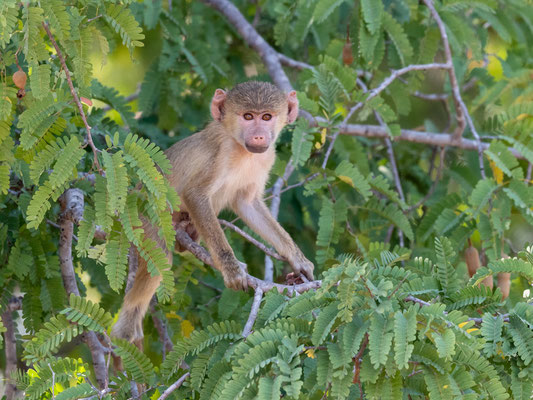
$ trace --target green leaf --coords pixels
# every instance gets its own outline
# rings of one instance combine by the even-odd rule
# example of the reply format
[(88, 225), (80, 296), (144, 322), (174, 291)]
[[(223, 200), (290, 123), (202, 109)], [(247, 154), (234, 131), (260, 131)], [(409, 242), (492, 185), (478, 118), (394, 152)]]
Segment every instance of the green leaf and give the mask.
[(479, 181), (474, 189), (471, 194), (469, 198), (470, 205), (474, 208), (474, 216), (478, 214), (482, 208), (486, 205), (491, 198), (493, 194), (498, 188), (498, 187), (493, 179), (488, 178)]
[(116, 292), (120, 292), (126, 279), (128, 267), (128, 252), (130, 247), (130, 243), (125, 233), (116, 226), (109, 236), (106, 246), (105, 260), (106, 264), (105, 271), (108, 278), (110, 287)]
[(348, 184), (356, 189), (364, 198), (366, 201), (371, 195), (371, 189), (369, 183), (361, 173), (357, 167), (346, 160), (342, 160), (335, 170), (335, 173), (340, 180)]
[(338, 8), (338, 7), (347, 0), (319, 0), (315, 7), (313, 14), (313, 18), (318, 22), (316, 23), (321, 23), (325, 21), (331, 14), (334, 10)]
[[(413, 55), (413, 50), (409, 40), (402, 26), (388, 13), (384, 13), (383, 24), (383, 28), (387, 33), (390, 39), (394, 45), (398, 55), (399, 55), (402, 65), (406, 65), (410, 63)], [(379, 0), (374, 3), (381, 3)]]
[(384, 14), (384, 9), (382, 1), (368, 0), (362, 0), (361, 3), (362, 11), (365, 23), (367, 28), (371, 35), (376, 34), (379, 30), (381, 26)]
[(67, 319), (81, 326), (83, 326), (90, 330), (98, 332), (104, 332), (111, 324), (113, 320), (112, 316), (97, 304), (79, 296), (77, 296), (71, 293), (69, 301), (69, 307), (65, 308), (61, 313), (66, 315)]
[(32, 93), (35, 98), (40, 100), (49, 94), (50, 88), (50, 80), (51, 68), (49, 64), (43, 64), (39, 65), (34, 65), (32, 68), (32, 73), (30, 76), (30, 85)]
[(399, 311), (395, 312), (394, 331), (394, 343), (395, 361), (400, 369), (404, 369), (409, 366), (408, 362), (410, 359), (414, 346), (411, 342), (415, 339), (417, 319), (416, 318), (416, 308), (412, 307), (406, 314)]
[(141, 42), (145, 37), (138, 23), (135, 19), (130, 10), (123, 5), (113, 4), (109, 4), (104, 15), (105, 19), (108, 23), (122, 38), (122, 43), (132, 51), (134, 47), (142, 47), (143, 43)]
[(509, 150), (505, 144), (500, 141), (492, 141), (492, 142), (489, 148), (484, 151), (490, 159), (495, 163), (497, 167), (503, 171), (507, 176), (512, 176), (511, 170), (518, 166), (518, 162), (516, 158)]
[(111, 156), (107, 151), (103, 151), (102, 154), (104, 166), (106, 171), (107, 185), (107, 191), (109, 195), (108, 204), (108, 208), (111, 215), (115, 215), (115, 213), (122, 213), (124, 209), (126, 201), (129, 181), (122, 152), (120, 151)]
[(333, 302), (322, 310), (318, 316), (315, 323), (312, 336), (312, 341), (315, 346), (317, 346), (321, 344), (329, 333), (332, 327), (335, 322), (338, 312), (338, 302)]
[(385, 365), (388, 359), (388, 355), (392, 344), (393, 332), (390, 332), (388, 326), (390, 325), (383, 315), (378, 314), (374, 314), (370, 323), (369, 340), (370, 360), (375, 369), (379, 368), (381, 365)]
[(309, 129), (309, 125), (305, 119), (299, 119), (293, 131), (292, 136), (292, 143), (291, 147), (292, 153), (292, 159), (296, 167), (297, 166), (303, 166), (310, 157), (313, 146), (313, 136), (307, 133)]
[(317, 237), (317, 251), (316, 256), (318, 264), (323, 264), (327, 258), (333, 256), (334, 250), (332, 246), (338, 242), (340, 234), (344, 231), (343, 223), (346, 221), (347, 215), (347, 205), (344, 198), (339, 198), (335, 203), (324, 197), (322, 208), (320, 212), (319, 223), (319, 229)]
[(455, 335), (452, 329), (445, 329), (443, 333), (441, 334), (434, 332), (432, 334), (433, 339), (435, 343), (438, 353), (441, 358), (451, 359), (455, 352)]
[(124, 339), (116, 338), (112, 338), (112, 342), (116, 347), (114, 350), (117, 355), (121, 358), (125, 369), (133, 378), (136, 383), (148, 383), (152, 378), (154, 374), (154, 367), (150, 359), (133, 344)]

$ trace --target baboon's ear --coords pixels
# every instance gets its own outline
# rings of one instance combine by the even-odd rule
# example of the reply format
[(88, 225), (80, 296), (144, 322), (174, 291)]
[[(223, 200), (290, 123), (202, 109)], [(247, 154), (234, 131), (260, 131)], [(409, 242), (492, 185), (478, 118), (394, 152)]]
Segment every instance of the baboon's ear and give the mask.
[(211, 114), (214, 120), (221, 121), (222, 121), (223, 113), (223, 105), (226, 98), (226, 93), (225, 91), (221, 89), (217, 89), (214, 94), (213, 98), (212, 99), (210, 108), (211, 110)]
[(296, 91), (292, 90), (294, 91), (289, 92), (287, 96), (288, 108), (288, 114), (287, 123), (292, 123), (297, 119), (299, 110), (299, 105), (297, 97)]

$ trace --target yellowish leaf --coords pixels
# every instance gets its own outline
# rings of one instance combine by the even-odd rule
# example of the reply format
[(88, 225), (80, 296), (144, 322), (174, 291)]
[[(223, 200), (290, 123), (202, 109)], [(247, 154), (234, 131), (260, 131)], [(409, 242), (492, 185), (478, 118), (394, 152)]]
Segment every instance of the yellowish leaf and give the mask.
[(310, 348), (306, 350), (306, 353), (308, 357), (314, 359), (315, 357), (315, 350), (312, 348)]
[(348, 184), (353, 187), (354, 187), (354, 184), (351, 178), (347, 176), (343, 176), (341, 175), (337, 177), (342, 181)]
[(500, 184), (503, 182), (503, 171), (499, 168), (497, 166), (493, 161), (490, 161), (490, 166), (493, 172), (494, 177), (497, 183)]
[(194, 329), (194, 327), (190, 321), (188, 320), (183, 320), (183, 323), (182, 321), (181, 326), (182, 336), (188, 338)]

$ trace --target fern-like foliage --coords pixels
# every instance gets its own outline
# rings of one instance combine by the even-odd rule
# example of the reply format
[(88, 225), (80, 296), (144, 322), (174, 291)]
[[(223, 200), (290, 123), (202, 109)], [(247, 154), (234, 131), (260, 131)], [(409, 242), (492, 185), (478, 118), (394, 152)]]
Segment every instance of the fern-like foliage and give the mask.
[(334, 203), (327, 199), (324, 199), (322, 208), (320, 212), (319, 223), (319, 229), (317, 237), (317, 244), (318, 248), (316, 255), (318, 263), (322, 263), (334, 254), (334, 250), (332, 246), (338, 242), (342, 229), (342, 224), (346, 221), (347, 215), (347, 206), (346, 202), (342, 197)]
[(105, 262), (106, 264), (105, 271), (109, 281), (110, 287), (118, 293), (121, 289), (126, 279), (128, 263), (128, 252), (130, 247), (130, 243), (125, 233), (124, 233), (116, 223), (114, 231), (109, 236), (105, 246)]
[(130, 10), (122, 5), (115, 4), (111, 4), (106, 7), (105, 19), (114, 30), (119, 34), (122, 39), (122, 43), (132, 51), (134, 47), (141, 47), (144, 45), (141, 41), (145, 37), (138, 23), (135, 19)]
[(144, 354), (133, 344), (123, 339), (113, 338), (112, 343), (116, 346), (115, 351), (117, 355), (121, 357), (126, 372), (138, 383), (148, 383), (154, 375), (154, 366), (148, 357)]
[(437, 276), (442, 287), (445, 293), (453, 293), (458, 287), (458, 278), (452, 263), (455, 253), (453, 249), (452, 244), (449, 239), (443, 237), (441, 238), (435, 238), (435, 249), (438, 261), (436, 265), (437, 269)]
[(307, 123), (303, 120), (299, 120), (296, 125), (292, 134), (292, 144), (291, 148), (292, 152), (292, 158), (296, 166), (300, 166), (304, 164), (309, 159), (313, 145), (312, 138), (313, 140), (313, 136), (307, 133), (309, 128)]
[(70, 323), (69, 320), (62, 315), (57, 315), (44, 324), (43, 328), (38, 331), (33, 339), (25, 343), (24, 358), (30, 361), (35, 361), (44, 358), (57, 351), (60, 345), (65, 342), (71, 342), (71, 340), (84, 332), (83, 326), (77, 326)]
[(85, 369), (89, 366), (69, 357), (47, 361), (42, 361), (33, 365), (33, 368), (36, 376), (32, 379), (25, 389), (26, 396), (35, 400), (40, 399), (46, 396), (51, 396), (52, 392), (52, 383), (61, 384), (67, 384), (69, 380), (77, 378), (77, 371), (82, 368)]
[(383, 201), (381, 201), (372, 199), (363, 207), (375, 213), (381, 217), (387, 219), (391, 223), (399, 228), (405, 234), (407, 238), (412, 239), (414, 238), (414, 234), (412, 228), (408, 219), (395, 204), (391, 203), (387, 204)]
[(181, 363), (188, 354), (198, 354), (208, 347), (213, 345), (223, 340), (237, 340), (241, 338), (242, 326), (234, 321), (224, 321), (226, 322), (216, 323), (207, 327), (207, 329), (200, 331), (193, 331), (190, 337), (182, 342), (178, 343), (174, 348), (167, 356), (161, 367), (163, 375), (168, 378), (174, 374), (180, 366)]
[(370, 324), (369, 339), (369, 351), (370, 359), (375, 368), (380, 366), (386, 364), (388, 358), (388, 354), (392, 344), (393, 332), (390, 331), (391, 325), (387, 319), (380, 315), (375, 315)]
[(9, 43), (12, 31), (13, 31), (18, 20), (18, 6), (16, 0), (5, 0), (0, 6), (0, 14), (2, 17), (2, 22), (0, 25), (0, 47), (4, 48), (6, 44)]
[(30, 77), (30, 83), (33, 96), (37, 99), (41, 99), (48, 95), (49, 93), (51, 66), (47, 64), (43, 64), (39, 65), (34, 65), (32, 74)]
[(69, 300), (69, 307), (66, 308), (60, 313), (65, 315), (68, 320), (80, 326), (84, 326), (88, 330), (103, 332), (112, 324), (112, 316), (97, 304), (91, 302), (91, 301), (75, 295), (71, 293)]
[(371, 196), (370, 186), (368, 182), (356, 166), (345, 160), (343, 160), (337, 167), (335, 170), (335, 173), (340, 180), (348, 184), (353, 187), (367, 200)]
[(55, 400), (73, 400), (90, 397), (92, 395), (96, 394), (94, 387), (89, 383), (85, 382), (72, 387), (66, 389), (61, 392), (55, 396)]
[(62, 153), (57, 157), (57, 161), (54, 163), (53, 170), (44, 184), (39, 187), (33, 196), (28, 206), (27, 213), (28, 228), (37, 228), (42, 221), (46, 212), (51, 208), (50, 200), (55, 201), (63, 192), (65, 187), (76, 172), (76, 166), (86, 152), (82, 149), (76, 136), (72, 136), (69, 141), (65, 145)]

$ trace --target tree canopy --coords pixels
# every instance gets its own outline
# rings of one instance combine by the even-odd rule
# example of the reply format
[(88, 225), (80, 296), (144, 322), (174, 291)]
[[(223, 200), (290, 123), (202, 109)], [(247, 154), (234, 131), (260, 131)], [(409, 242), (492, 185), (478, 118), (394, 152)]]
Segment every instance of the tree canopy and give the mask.
[[(533, 313), (531, 289), (533, 278), (533, 93), (532, 78), (533, 6), (532, 0), (167, 0), (75, 0), (3, 0), (0, 4), (0, 335), (2, 377), (6, 398), (196, 399), (508, 399), (530, 399), (533, 393)], [(219, 219), (237, 258), (248, 265), (250, 291), (246, 293), (226, 289), (205, 248), (194, 244), (185, 231), (173, 228), (171, 212), (179, 209), (180, 199), (166, 177), (172, 167), (163, 150), (209, 123), (209, 101), (216, 88), (227, 88), (250, 79), (272, 82), (285, 91), (297, 90), (301, 111), (298, 121), (284, 130), (276, 145), (278, 155), (265, 196), (272, 212), (314, 264), (316, 281), (306, 282), (288, 275), (289, 266), (228, 210)], [(164, 279), (144, 321), (144, 349), (109, 335), (136, 268), (134, 247), (147, 262), (149, 272)], [(169, 250), (177, 243), (190, 251), (176, 254), (170, 270), (163, 249), (143, 233), (141, 217), (152, 222)], [(113, 367), (112, 359), (122, 358), (123, 371)]]

